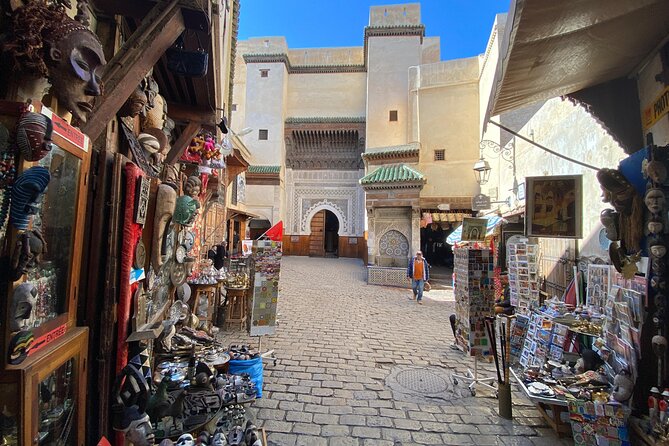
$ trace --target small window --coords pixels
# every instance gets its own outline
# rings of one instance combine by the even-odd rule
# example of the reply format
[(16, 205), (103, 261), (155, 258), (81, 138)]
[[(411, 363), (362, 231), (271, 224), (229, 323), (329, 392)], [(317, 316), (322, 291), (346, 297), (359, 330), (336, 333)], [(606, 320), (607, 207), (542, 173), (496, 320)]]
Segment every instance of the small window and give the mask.
[(231, 111), (237, 111), (237, 104), (234, 104), (234, 102), (231, 106)]
[(266, 129), (259, 129), (259, 140), (268, 140), (268, 130)]
[(389, 113), (389, 121), (394, 122), (394, 121), (398, 121), (398, 111), (396, 110), (390, 110)]
[(269, 69), (261, 69), (260, 72), (262, 78), (266, 78), (268, 77)]
[(435, 150), (434, 153), (434, 161), (444, 161), (445, 159), (445, 150), (443, 149), (439, 150)]

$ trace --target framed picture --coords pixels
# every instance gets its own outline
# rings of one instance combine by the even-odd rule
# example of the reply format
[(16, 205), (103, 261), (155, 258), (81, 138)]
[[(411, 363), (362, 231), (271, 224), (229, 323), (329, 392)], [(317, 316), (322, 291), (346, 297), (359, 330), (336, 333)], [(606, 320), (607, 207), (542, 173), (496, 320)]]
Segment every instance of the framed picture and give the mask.
[(525, 232), (527, 236), (578, 239), (582, 238), (582, 175), (566, 175), (558, 176), (526, 177), (527, 188), (526, 201), (526, 221)]
[(484, 241), (486, 236), (487, 228), (487, 219), (481, 218), (465, 217), (463, 220), (462, 232), (461, 241)]

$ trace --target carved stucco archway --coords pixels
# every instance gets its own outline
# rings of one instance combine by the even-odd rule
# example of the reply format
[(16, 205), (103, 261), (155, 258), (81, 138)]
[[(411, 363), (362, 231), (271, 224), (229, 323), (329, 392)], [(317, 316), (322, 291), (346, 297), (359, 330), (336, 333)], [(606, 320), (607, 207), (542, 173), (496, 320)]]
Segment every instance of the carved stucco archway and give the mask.
[(304, 215), (301, 225), (301, 231), (303, 235), (309, 235), (310, 231), (310, 227), (309, 225), (314, 215), (321, 210), (329, 210), (337, 217), (339, 224), (339, 234), (345, 234), (348, 230), (347, 221), (343, 211), (335, 204), (328, 201), (328, 200), (324, 200), (312, 206)]

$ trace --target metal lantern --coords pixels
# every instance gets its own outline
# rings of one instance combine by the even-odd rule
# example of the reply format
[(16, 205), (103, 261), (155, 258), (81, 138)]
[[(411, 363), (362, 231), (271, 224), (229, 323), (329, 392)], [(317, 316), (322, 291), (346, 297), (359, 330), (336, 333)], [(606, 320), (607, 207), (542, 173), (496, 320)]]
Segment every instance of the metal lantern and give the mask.
[(476, 178), (476, 180), (479, 185), (483, 185), (487, 183), (489, 179), (491, 168), (488, 162), (482, 157), (475, 163), (473, 168)]

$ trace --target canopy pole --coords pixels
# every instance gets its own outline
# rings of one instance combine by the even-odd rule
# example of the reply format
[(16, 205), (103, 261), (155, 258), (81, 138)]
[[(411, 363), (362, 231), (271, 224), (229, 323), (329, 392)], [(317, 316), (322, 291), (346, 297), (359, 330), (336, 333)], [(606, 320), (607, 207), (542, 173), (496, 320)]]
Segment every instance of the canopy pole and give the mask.
[(602, 170), (599, 168), (591, 165), (581, 161), (570, 158), (564, 155), (550, 149), (526, 137), (503, 125), (490, 119), (487, 121), (501, 129), (506, 131), (527, 142), (549, 153), (565, 160), (582, 166), (596, 171)]

